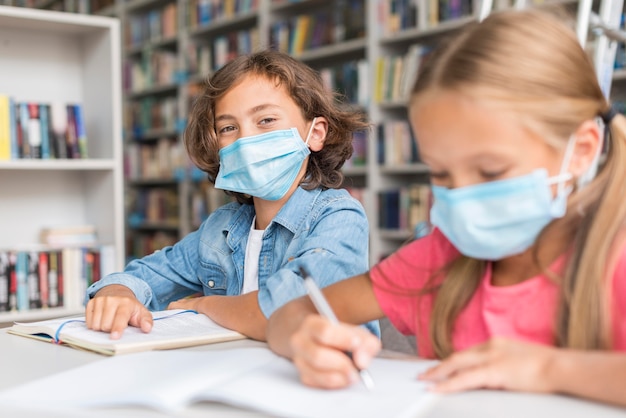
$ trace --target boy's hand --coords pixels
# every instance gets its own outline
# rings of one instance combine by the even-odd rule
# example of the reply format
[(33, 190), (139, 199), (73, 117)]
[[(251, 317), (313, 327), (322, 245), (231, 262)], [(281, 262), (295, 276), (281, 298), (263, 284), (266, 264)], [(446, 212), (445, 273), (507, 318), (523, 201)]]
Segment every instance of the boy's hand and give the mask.
[(483, 388), (549, 393), (554, 392), (550, 382), (549, 369), (558, 350), (552, 347), (499, 338), (496, 338), (466, 350), (455, 353), (436, 366), (423, 373), (419, 378), (423, 380), (429, 380), (435, 382), (434, 391), (444, 393)]
[(351, 350), (356, 365), (361, 368), (367, 368), (372, 359), (381, 348), (380, 340), (363, 328), (345, 324), (333, 325), (326, 318), (316, 315), (309, 315), (303, 322), (298, 331), (292, 335), (289, 342), (293, 355), (293, 361), (300, 373), (300, 377), (303, 383), (309, 386), (331, 389), (345, 387), (359, 380), (359, 376), (352, 362), (345, 352)]
[(93, 298), (87, 303), (85, 316), (87, 328), (98, 331), (110, 332), (111, 339), (119, 339), (127, 326), (130, 325), (139, 328), (146, 333), (151, 331), (153, 324), (153, 319), (151, 314), (147, 308), (137, 300), (132, 291), (126, 287), (121, 285), (110, 285), (99, 290)]

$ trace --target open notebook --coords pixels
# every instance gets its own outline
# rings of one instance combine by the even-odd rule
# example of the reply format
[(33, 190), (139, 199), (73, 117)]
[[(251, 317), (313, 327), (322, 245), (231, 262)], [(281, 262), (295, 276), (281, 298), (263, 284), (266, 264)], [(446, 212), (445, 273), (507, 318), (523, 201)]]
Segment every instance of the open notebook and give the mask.
[[(425, 361), (384, 359), (376, 358), (368, 369), (375, 383), (375, 389), (369, 392), (360, 382), (341, 390), (318, 390), (300, 384), (296, 368), (289, 361), (276, 355), (263, 347), (200, 351), (180, 350), (145, 352), (105, 358), (92, 363), (0, 392), (0, 411), (4, 406), (50, 413), (59, 410), (84, 411), (119, 412), (119, 407), (147, 407), (172, 415), (194, 402), (216, 401), (258, 411), (276, 416), (293, 418), (374, 417), (418, 417), (427, 410), (437, 396), (428, 392), (425, 384), (416, 379), (417, 374), (434, 363)], [(85, 385), (89, 380), (98, 383)]]
[(148, 333), (144, 333), (140, 329), (129, 326), (123, 333), (120, 339), (112, 340), (109, 333), (90, 330), (86, 326), (84, 317), (63, 318), (29, 323), (16, 323), (7, 329), (8, 333), (71, 346), (108, 355), (122, 354), (141, 351), (176, 348), (241, 339), (246, 338), (242, 334), (220, 326), (204, 315), (188, 310), (168, 310), (153, 312), (154, 324), (152, 330)]

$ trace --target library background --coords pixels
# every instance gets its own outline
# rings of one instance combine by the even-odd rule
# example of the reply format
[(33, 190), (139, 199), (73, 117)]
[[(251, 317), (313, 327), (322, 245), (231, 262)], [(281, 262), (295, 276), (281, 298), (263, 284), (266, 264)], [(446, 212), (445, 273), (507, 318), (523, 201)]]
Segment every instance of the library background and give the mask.
[(428, 218), (430, 195), (426, 168), (420, 161), (407, 120), (405, 101), (420, 62), (440, 39), (492, 10), (511, 7), (540, 7), (557, 2), (578, 15), (587, 8), (593, 12), (582, 36), (598, 67), (601, 84), (619, 111), (626, 112), (626, 56), (623, 44), (599, 34), (607, 21), (616, 29), (624, 27), (623, 1), (526, 0), (343, 0), (0, 0), (0, 155), (0, 323), (81, 313), (83, 289), (108, 271), (121, 270), (126, 262), (173, 243), (199, 226), (214, 209), (229, 201), (226, 195), (209, 184), (204, 173), (191, 165), (180, 140), (191, 105), (205, 77), (238, 55), (270, 46), (289, 53), (319, 71), (328, 88), (341, 94), (347, 106), (361, 107), (368, 115), (373, 129), (354, 136), (354, 154), (344, 167), (345, 187), (363, 203), (370, 222), (370, 260), (373, 264), (419, 233), (419, 226)]

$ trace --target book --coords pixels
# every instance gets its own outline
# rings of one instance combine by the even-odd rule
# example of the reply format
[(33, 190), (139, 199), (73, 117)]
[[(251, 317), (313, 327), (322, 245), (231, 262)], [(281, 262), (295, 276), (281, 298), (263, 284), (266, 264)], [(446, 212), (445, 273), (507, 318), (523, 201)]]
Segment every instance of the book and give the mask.
[[(326, 418), (343, 417), (375, 418), (416, 417), (425, 414), (440, 396), (427, 391), (427, 383), (417, 380), (416, 375), (436, 363), (412, 358), (393, 359), (376, 357), (368, 368), (375, 382), (375, 388), (370, 392), (360, 382), (342, 390), (322, 390), (308, 387), (300, 383), (296, 368), (291, 362), (274, 354), (267, 347), (246, 347), (206, 351), (174, 350), (137, 353), (106, 358), (18, 386), (0, 391), (0, 407), (12, 406), (51, 414), (54, 410), (73, 411), (78, 417), (88, 412), (92, 414), (100, 408), (103, 413), (116, 413), (123, 406), (144, 406), (172, 416), (194, 402), (209, 401), (221, 402), (279, 417), (322, 417)], [(98, 385), (84, 384), (95, 380)]]
[(10, 104), (10, 100), (9, 96), (0, 94), (0, 160), (10, 160), (11, 156), (11, 145)]
[(166, 310), (153, 312), (154, 324), (152, 330), (148, 333), (143, 333), (140, 329), (129, 326), (118, 340), (112, 340), (109, 333), (91, 330), (86, 327), (84, 317), (68, 317), (28, 323), (16, 322), (7, 329), (8, 333), (87, 350), (106, 355), (124, 354), (141, 351), (178, 348), (241, 339), (246, 338), (241, 333), (221, 327), (206, 316), (189, 310)]

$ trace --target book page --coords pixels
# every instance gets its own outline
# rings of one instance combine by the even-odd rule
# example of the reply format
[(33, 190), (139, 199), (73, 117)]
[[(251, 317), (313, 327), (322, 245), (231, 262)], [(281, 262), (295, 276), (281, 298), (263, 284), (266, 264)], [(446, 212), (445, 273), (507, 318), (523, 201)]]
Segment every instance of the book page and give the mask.
[(205, 315), (181, 310), (168, 310), (163, 311), (153, 312), (154, 324), (152, 330), (148, 333), (144, 333), (138, 328), (130, 326), (125, 329), (120, 339), (112, 340), (109, 333), (91, 330), (87, 328), (84, 322), (84, 317), (45, 321), (29, 324), (16, 324), (14, 330), (23, 333), (27, 333), (30, 327), (40, 331), (45, 325), (49, 325), (52, 337), (61, 324), (66, 323), (60, 333), (61, 342), (86, 348), (106, 354), (117, 354), (152, 349), (159, 349), (179, 347), (214, 342), (246, 338), (238, 332), (221, 327)]
[[(426, 392), (426, 385), (416, 380), (417, 374), (434, 363), (410, 360), (375, 359), (369, 370), (375, 382), (375, 389), (370, 392), (360, 382), (343, 390), (322, 390), (309, 388), (300, 383), (296, 369), (289, 361), (274, 354), (267, 348), (237, 348), (232, 350), (147, 352), (107, 358), (84, 366), (0, 392), (0, 405), (26, 405), (30, 408), (81, 408), (135, 406), (140, 405), (169, 413), (174, 413), (192, 402), (207, 401), (218, 401), (279, 416), (292, 417), (416, 417), (428, 409), (437, 396)], [(98, 381), (97, 390), (83, 382), (95, 379)]]

